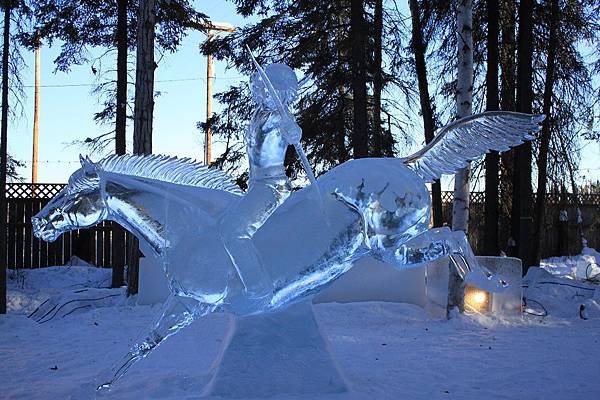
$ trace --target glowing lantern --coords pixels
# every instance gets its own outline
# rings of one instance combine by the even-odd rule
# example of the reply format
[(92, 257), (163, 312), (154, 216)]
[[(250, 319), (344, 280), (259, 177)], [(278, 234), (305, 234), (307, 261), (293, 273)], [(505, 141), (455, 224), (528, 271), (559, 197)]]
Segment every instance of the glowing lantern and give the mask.
[(491, 310), (492, 294), (489, 292), (485, 291), (473, 286), (468, 285), (465, 287), (464, 302), (464, 307), (466, 312), (479, 313), (486, 313)]

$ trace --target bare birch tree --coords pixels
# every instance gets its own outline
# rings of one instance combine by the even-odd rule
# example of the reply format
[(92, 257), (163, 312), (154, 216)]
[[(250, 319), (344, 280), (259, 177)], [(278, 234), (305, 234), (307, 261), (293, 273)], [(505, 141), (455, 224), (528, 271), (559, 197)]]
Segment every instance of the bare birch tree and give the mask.
[[(461, 118), (471, 115), (472, 109), (473, 65), (472, 9), (472, 0), (457, 0), (457, 29), (458, 63), (456, 97), (456, 105), (457, 117)], [(452, 221), (452, 230), (463, 230), (466, 234), (468, 230), (469, 208), (469, 183), (470, 165), (455, 173), (455, 180)], [(463, 285), (462, 280), (454, 268), (451, 268), (448, 299), (448, 307), (459, 307), (462, 311), (463, 305), (462, 299)]]
[[(458, 118), (466, 117), (472, 114), (473, 63), (472, 11), (472, 0), (457, 0), (458, 60), (458, 66), (456, 96), (456, 109)], [(455, 178), (452, 225), (453, 230), (461, 230), (467, 233), (468, 229), (469, 207), (469, 179), (470, 167), (468, 166), (456, 173)]]

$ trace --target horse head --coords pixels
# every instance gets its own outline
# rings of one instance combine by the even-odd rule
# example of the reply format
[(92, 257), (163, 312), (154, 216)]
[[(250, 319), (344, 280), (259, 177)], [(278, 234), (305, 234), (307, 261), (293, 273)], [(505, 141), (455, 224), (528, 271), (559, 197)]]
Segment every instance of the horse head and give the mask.
[(107, 210), (100, 186), (100, 180), (97, 167), (90, 159), (80, 156), (81, 167), (70, 176), (67, 186), (60, 191), (43, 209), (32, 218), (33, 231), (36, 237), (46, 241), (54, 241), (63, 233), (71, 230), (89, 227), (97, 224), (106, 218)]

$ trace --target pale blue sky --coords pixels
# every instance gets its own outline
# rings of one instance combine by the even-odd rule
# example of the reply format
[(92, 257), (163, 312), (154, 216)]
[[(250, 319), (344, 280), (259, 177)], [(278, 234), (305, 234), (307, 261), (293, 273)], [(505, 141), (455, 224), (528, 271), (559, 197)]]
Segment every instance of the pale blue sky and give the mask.
[[(54, 73), (53, 60), (58, 53), (58, 48), (42, 47), (41, 91), (38, 182), (65, 182), (70, 174), (78, 167), (78, 157), (80, 153), (85, 154), (86, 149), (68, 143), (107, 132), (113, 127), (97, 125), (93, 120), (93, 114), (100, 109), (97, 97), (91, 93), (95, 78), (89, 65), (75, 66), (70, 73)], [(198, 51), (198, 46), (206, 37), (198, 32), (191, 32), (184, 40), (178, 52), (165, 55), (156, 71), (155, 89), (162, 94), (156, 99), (153, 140), (154, 151), (163, 154), (191, 157), (203, 161), (203, 135), (196, 127), (196, 122), (205, 120), (206, 60)], [(19, 171), (26, 181), (30, 180), (30, 170), (32, 146), (33, 99), (33, 53), (26, 53), (26, 62), (30, 67), (23, 72), (23, 80), (27, 86), (27, 98), (24, 104), (25, 116), (11, 124), (8, 147), (10, 153), (28, 165)], [(236, 26), (244, 25), (244, 19), (237, 15), (231, 2), (220, 0), (204, 0), (195, 2), (197, 8), (217, 22), (228, 22)], [(583, 154), (581, 175), (594, 179), (600, 179), (600, 147), (597, 143), (586, 143)], [(237, 81), (248, 79), (235, 70), (226, 70), (225, 62), (216, 62), (214, 91), (218, 93)], [(128, 126), (127, 150), (131, 149), (132, 126)], [(421, 138), (420, 121), (416, 121), (415, 129), (419, 130), (415, 137)], [(81, 85), (85, 86), (51, 87), (58, 85)], [(214, 102), (214, 110), (220, 109), (218, 103)], [(215, 153), (220, 151), (217, 145)]]
[[(101, 109), (98, 98), (91, 93), (95, 79), (89, 65), (75, 66), (70, 73), (53, 73), (54, 68), (53, 61), (59, 49), (45, 46), (42, 50), (41, 84), (40, 107), (39, 158), (38, 182), (65, 182), (68, 177), (78, 166), (79, 153), (85, 154), (86, 150), (78, 146), (69, 146), (71, 142), (100, 134), (113, 128), (108, 125), (104, 126), (94, 123), (93, 114)], [(154, 151), (166, 154), (191, 157), (201, 161), (203, 156), (203, 136), (196, 126), (196, 122), (205, 120), (206, 78), (206, 59), (199, 53), (198, 46), (206, 37), (198, 32), (190, 32), (183, 42), (178, 52), (174, 54), (166, 54), (156, 71), (156, 90), (162, 94), (156, 99), (153, 140)], [(29, 68), (23, 72), (23, 81), (30, 87), (26, 88), (25, 116), (11, 124), (9, 143), (9, 153), (28, 164), (20, 170), (20, 174), (29, 182), (32, 147), (33, 104), (34, 56), (32, 52), (24, 55)], [(197, 3), (198, 9), (209, 15), (213, 21), (228, 22), (238, 26), (243, 24), (243, 19), (235, 13), (235, 9), (231, 3), (217, 0), (203, 0)], [(247, 79), (235, 70), (226, 70), (225, 62), (215, 62), (214, 93), (226, 89), (231, 83)], [(131, 149), (132, 123), (128, 129), (127, 149)], [(47, 87), (59, 85), (81, 85), (86, 86)], [(216, 101), (213, 108), (219, 110)], [(131, 86), (129, 95), (133, 94)]]

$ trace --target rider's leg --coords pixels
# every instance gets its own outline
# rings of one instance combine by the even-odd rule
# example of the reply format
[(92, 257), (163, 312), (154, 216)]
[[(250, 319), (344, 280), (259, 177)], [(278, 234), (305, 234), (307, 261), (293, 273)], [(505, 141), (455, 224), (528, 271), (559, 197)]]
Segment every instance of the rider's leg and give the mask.
[(405, 243), (394, 250), (393, 255), (387, 254), (383, 259), (401, 268), (417, 267), (445, 256), (449, 256), (458, 273), (464, 281), (485, 290), (494, 291), (503, 290), (506, 286), (505, 280), (493, 275), (489, 270), (478, 263), (463, 231), (451, 231), (448, 227), (436, 228), (428, 230)]
[(220, 229), (220, 234), (225, 247), (250, 298), (262, 298), (272, 295), (273, 289), (273, 282), (262, 261), (253, 241), (253, 237), (256, 232), (274, 211), (289, 196), (289, 187), (285, 184), (263, 182), (254, 183), (250, 189), (236, 205), (229, 209), (221, 222)]
[(215, 306), (201, 303), (193, 299), (184, 297), (175, 296), (171, 294), (166, 300), (160, 317), (152, 324), (150, 332), (137, 341), (131, 347), (129, 351), (111, 370), (108, 377), (101, 377), (99, 384), (98, 389), (107, 389), (125, 374), (129, 368), (141, 359), (148, 355), (161, 343), (166, 339), (190, 324), (197, 318), (214, 311)]

